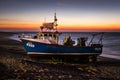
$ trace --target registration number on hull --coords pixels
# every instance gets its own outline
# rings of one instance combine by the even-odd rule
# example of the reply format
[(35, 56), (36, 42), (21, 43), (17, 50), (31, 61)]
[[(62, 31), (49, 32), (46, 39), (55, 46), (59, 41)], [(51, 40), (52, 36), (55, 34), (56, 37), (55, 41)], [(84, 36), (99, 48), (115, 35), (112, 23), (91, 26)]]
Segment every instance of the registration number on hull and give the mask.
[(34, 48), (35, 46), (32, 42), (28, 42), (27, 41), (26, 46)]

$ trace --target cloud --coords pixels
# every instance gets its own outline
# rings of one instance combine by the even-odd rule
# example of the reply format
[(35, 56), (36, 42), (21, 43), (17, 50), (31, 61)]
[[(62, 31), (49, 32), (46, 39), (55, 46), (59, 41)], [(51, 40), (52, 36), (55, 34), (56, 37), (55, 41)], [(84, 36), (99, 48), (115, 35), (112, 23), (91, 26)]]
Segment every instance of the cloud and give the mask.
[(4, 18), (0, 18), (0, 23), (5, 22), (11, 22), (24, 23), (30, 23), (32, 21), (23, 20), (18, 19), (20, 20), (17, 19), (10, 19)]
[(0, 18), (0, 21), (20, 21), (22, 20), (12, 19)]

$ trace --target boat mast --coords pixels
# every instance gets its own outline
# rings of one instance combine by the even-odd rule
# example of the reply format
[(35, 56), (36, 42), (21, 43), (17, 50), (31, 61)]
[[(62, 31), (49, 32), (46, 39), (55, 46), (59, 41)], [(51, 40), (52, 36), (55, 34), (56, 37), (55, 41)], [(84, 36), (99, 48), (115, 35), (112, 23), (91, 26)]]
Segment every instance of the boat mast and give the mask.
[(58, 26), (57, 22), (56, 11), (54, 14), (54, 25), (57, 32), (57, 26)]

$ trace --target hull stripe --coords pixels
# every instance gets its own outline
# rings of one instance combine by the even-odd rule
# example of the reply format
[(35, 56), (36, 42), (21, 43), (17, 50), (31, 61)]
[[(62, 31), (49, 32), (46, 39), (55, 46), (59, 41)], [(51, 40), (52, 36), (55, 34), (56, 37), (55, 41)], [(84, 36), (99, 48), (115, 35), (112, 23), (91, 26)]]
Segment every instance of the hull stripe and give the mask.
[(100, 55), (102, 53), (43, 53), (33, 52), (29, 52), (26, 54), (31, 55), (33, 54), (34, 55)]

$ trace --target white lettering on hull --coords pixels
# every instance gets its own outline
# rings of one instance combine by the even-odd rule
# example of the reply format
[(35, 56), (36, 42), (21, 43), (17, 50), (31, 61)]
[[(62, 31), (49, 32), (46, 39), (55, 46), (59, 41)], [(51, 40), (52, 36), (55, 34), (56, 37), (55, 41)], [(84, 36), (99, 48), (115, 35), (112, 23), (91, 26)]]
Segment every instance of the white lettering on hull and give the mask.
[(32, 42), (28, 42), (27, 41), (26, 46), (34, 48), (35, 46)]

